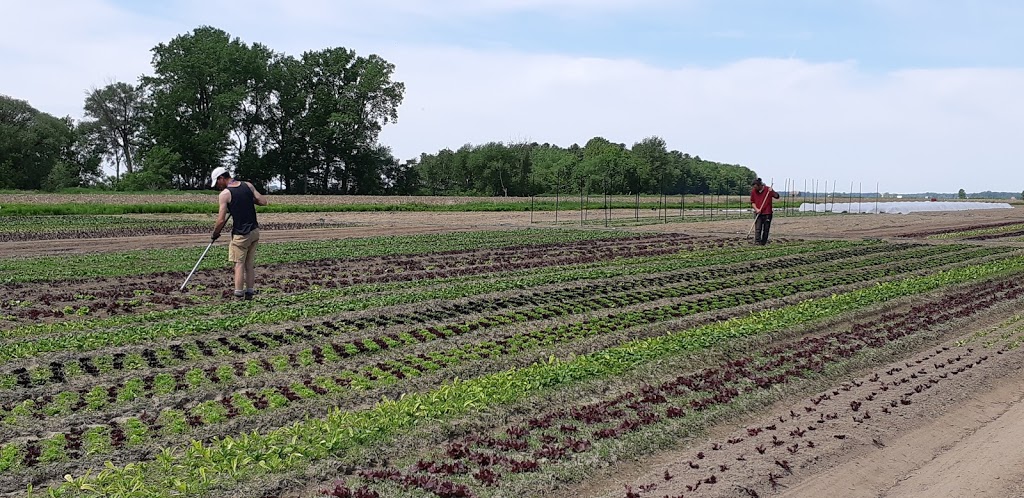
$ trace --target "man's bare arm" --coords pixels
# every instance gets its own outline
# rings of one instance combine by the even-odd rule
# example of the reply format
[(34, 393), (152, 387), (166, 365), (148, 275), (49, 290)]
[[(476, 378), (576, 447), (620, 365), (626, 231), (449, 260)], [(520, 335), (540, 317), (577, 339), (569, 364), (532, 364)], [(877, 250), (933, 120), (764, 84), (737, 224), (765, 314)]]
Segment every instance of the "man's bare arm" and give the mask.
[(254, 187), (251, 183), (247, 182), (246, 183), (249, 188), (253, 193), (256, 204), (262, 206), (268, 206), (268, 201), (267, 196), (260, 194)]
[(216, 240), (219, 236), (225, 225), (227, 220), (227, 207), (231, 196), (230, 191), (226, 190), (226, 189), (219, 194), (219, 209), (218, 216), (211, 238), (212, 240)]

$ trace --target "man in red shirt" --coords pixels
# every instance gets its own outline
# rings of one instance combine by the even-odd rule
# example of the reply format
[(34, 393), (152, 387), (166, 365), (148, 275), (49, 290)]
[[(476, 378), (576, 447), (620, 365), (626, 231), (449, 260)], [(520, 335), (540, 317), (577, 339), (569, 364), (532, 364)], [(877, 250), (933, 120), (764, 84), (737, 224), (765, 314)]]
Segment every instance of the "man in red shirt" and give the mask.
[(757, 217), (755, 221), (755, 242), (761, 245), (767, 244), (772, 216), (772, 200), (780, 198), (780, 195), (769, 187), (764, 186), (761, 178), (756, 178), (752, 185), (750, 200)]

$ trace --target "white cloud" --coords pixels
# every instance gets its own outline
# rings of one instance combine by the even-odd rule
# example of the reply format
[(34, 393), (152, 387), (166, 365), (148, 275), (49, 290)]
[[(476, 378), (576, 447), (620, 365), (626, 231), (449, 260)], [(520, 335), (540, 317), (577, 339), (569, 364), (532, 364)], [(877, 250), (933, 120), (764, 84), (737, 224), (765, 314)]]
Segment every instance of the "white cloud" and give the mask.
[[(433, 15), (465, 9), (541, 9), (541, 0), (507, 0), (480, 4), (464, 0), (435, 3), (403, 1), (368, 7), (364, 3), (309, 0), (287, 7), (270, 0), (255, 5), (239, 0), (188, 0), (175, 5), (173, 21), (124, 12), (101, 0), (18, 2), (5, 10), (6, 30), (0, 32), (0, 93), (10, 94), (52, 114), (79, 117), (85, 90), (113, 79), (129, 82), (150, 71), (150, 47), (203, 24), (215, 25), (248, 42), (259, 42), (289, 54), (332, 46), (347, 46), (361, 54), (376, 53), (396, 64), (396, 79), (406, 83), (407, 93), (396, 124), (386, 127), (381, 139), (402, 159), (468, 143), (527, 140), (567, 145), (599, 136), (630, 145), (652, 134), (664, 137), (670, 147), (709, 159), (746, 165), (781, 184), (783, 178), (838, 180), (840, 187), (854, 181), (891, 191), (1024, 190), (1024, 169), (1018, 143), (1024, 132), (1024, 101), (1017, 96), (1024, 83), (1024, 69), (912, 69), (879, 74), (863, 70), (856, 62), (811, 63), (797, 59), (746, 59), (719, 66), (658, 67), (640, 61), (380, 42), (387, 32), (422, 18), (396, 16), (391, 24), (367, 17), (403, 9), (436, 9)], [(622, 8), (623, 0), (606, 0), (602, 8)], [(559, 0), (558, 5), (570, 9), (583, 0)]]
[(587, 59), (560, 56), (478, 52), (454, 49), (405, 49), (385, 55), (398, 65), (397, 77), (408, 85), (398, 124), (386, 128), (383, 138), (403, 158), (471, 142), (530, 140), (568, 145), (599, 135), (628, 145), (652, 134), (664, 137), (672, 148), (714, 160), (743, 164), (770, 178), (839, 180), (840, 185), (861, 182), (894, 191), (943, 190), (1019, 190), (1024, 188), (1024, 168), (1011, 166), (1022, 159), (1015, 142), (1024, 130), (1024, 104), (1014, 93), (1024, 82), (1024, 70), (994, 69), (916, 70), (873, 75), (862, 72), (854, 62), (819, 64), (787, 59), (750, 59), (719, 67), (660, 68), (628, 60)]
[(4, 9), (5, 24), (0, 33), (0, 93), (28, 101), (37, 108), (55, 115), (80, 117), (86, 92), (89, 88), (102, 86), (111, 81), (135, 82), (139, 76), (150, 69), (150, 48), (174, 35), (173, 27), (169, 24), (130, 14), (114, 8), (103, 0), (84, 0), (73, 2), (57, 0), (39, 0), (33, 3), (13, 2)]

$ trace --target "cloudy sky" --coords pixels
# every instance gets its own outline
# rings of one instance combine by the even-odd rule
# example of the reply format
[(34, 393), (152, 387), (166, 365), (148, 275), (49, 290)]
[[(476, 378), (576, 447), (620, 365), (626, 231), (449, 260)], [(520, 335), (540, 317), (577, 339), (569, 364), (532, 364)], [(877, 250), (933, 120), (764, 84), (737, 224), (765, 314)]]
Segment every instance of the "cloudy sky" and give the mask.
[(299, 56), (303, 51), (342, 46), (364, 55), (375, 53), (397, 65), (395, 77), (407, 87), (398, 122), (385, 128), (382, 139), (401, 160), (467, 143), (534, 141), (568, 146), (598, 136), (629, 145), (653, 134), (664, 138), (671, 149), (752, 168), (768, 181), (838, 181), (841, 190), (853, 183), (890, 192), (1024, 190), (1024, 2), (1013, 0), (605, 0), (355, 0), (0, 0), (4, 29), (0, 30), (0, 93), (24, 100), (48, 114), (81, 118), (85, 91), (115, 81), (132, 81), (151, 72), (151, 47), (202, 25), (216, 26), (249, 43), (260, 42), (279, 52)]

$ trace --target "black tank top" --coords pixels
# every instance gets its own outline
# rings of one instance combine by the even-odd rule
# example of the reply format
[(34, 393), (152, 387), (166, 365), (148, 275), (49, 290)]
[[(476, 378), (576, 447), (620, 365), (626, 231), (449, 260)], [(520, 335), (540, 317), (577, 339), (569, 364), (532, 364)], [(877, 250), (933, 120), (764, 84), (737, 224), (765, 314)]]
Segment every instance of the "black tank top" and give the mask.
[(238, 186), (227, 188), (231, 194), (231, 200), (228, 204), (228, 209), (234, 221), (233, 221), (232, 235), (245, 235), (249, 233), (254, 229), (258, 228), (255, 206), (255, 198), (253, 193), (245, 183), (242, 183)]

